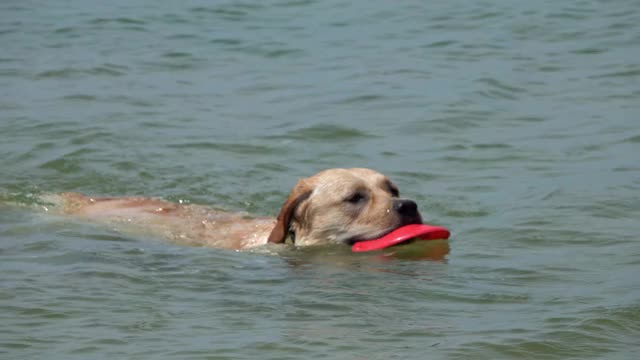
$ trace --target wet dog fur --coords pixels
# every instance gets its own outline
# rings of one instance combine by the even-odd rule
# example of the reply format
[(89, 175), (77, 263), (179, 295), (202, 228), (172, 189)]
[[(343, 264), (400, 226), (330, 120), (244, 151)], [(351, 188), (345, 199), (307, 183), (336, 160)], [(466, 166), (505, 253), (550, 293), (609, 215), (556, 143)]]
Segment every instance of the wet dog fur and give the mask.
[(252, 217), (245, 213), (235, 213), (216, 210), (198, 205), (178, 204), (158, 199), (139, 197), (91, 197), (76, 193), (63, 193), (46, 199), (59, 206), (52, 208), (65, 215), (113, 225), (124, 231), (142, 231), (169, 239), (176, 243), (199, 246), (207, 246), (238, 250), (246, 249), (271, 243), (288, 243), (300, 246), (331, 244), (348, 244), (379, 237), (401, 226), (414, 223), (423, 223), (415, 202), (400, 198), (398, 188), (384, 175), (373, 170), (362, 168), (346, 169), (328, 169), (307, 178), (301, 179), (294, 186), (276, 218)]

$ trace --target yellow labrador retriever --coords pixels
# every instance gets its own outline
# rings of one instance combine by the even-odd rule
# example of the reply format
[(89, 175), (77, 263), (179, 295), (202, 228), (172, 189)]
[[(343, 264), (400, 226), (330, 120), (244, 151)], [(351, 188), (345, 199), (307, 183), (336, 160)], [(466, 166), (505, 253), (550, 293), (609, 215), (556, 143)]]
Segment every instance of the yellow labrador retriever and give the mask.
[(289, 243), (301, 246), (335, 243), (351, 245), (355, 242), (379, 237), (401, 226), (416, 223), (423, 223), (415, 202), (399, 198), (398, 188), (384, 175), (373, 170), (362, 168), (346, 169), (329, 169), (307, 178), (299, 180), (293, 188), (276, 219), (249, 216), (245, 213), (233, 213), (216, 210), (197, 205), (183, 205), (155, 199), (137, 197), (93, 198), (75, 193), (66, 193), (47, 199), (62, 206), (57, 207), (61, 213), (113, 225), (119, 228), (143, 230), (184, 244), (232, 249), (245, 249), (270, 243)]

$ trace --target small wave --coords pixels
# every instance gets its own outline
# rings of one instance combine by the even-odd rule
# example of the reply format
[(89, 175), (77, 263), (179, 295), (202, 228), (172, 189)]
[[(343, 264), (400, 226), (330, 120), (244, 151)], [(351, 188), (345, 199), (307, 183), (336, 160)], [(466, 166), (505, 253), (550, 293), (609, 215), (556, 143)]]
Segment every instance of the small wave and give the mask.
[(214, 150), (227, 152), (246, 155), (265, 154), (271, 154), (280, 153), (280, 149), (271, 146), (257, 145), (238, 143), (228, 143), (206, 142), (188, 142), (186, 143), (169, 144), (167, 147), (177, 149), (195, 149)]
[(631, 137), (630, 137), (624, 140), (624, 142), (629, 143), (640, 143), (640, 135), (636, 135)]
[(613, 77), (615, 78), (620, 77), (627, 78), (640, 76), (640, 68), (630, 68), (632, 69), (610, 72), (598, 75), (594, 75), (589, 77), (591, 79), (605, 78), (609, 78)]
[(72, 95), (63, 96), (62, 98), (63, 100), (82, 101), (86, 101), (88, 102), (97, 100), (97, 97), (95, 96), (84, 94), (74, 94)]
[(427, 48), (438, 48), (447, 47), (451, 45), (457, 44), (457, 41), (451, 40), (441, 40), (443, 41), (438, 41), (430, 43), (422, 47)]
[(475, 81), (487, 85), (488, 89), (480, 91), (479, 93), (485, 96), (493, 98), (498, 98), (510, 100), (518, 100), (518, 94), (522, 94), (528, 92), (523, 88), (517, 87), (512, 85), (508, 85), (496, 79), (488, 78), (482, 78)]
[(359, 103), (374, 102), (380, 100), (384, 98), (384, 96), (375, 94), (371, 94), (367, 95), (362, 95), (350, 97), (346, 99), (342, 100), (337, 103), (341, 104), (354, 104)]
[(36, 74), (35, 79), (62, 78), (71, 78), (85, 76), (89, 75), (94, 76), (122, 76), (126, 74), (122, 69), (109, 65), (104, 65), (91, 68), (66, 68), (47, 70)]
[(123, 17), (120, 17), (116, 18), (97, 18), (89, 21), (90, 24), (103, 24), (107, 23), (128, 24), (143, 25), (147, 23), (143, 20), (138, 19)]
[(214, 44), (218, 44), (232, 46), (236, 46), (242, 44), (243, 41), (239, 39), (235, 38), (217, 38), (210, 41), (210, 43)]
[(373, 135), (358, 129), (331, 124), (321, 124), (290, 131), (284, 135), (272, 136), (267, 138), (297, 139), (307, 141), (341, 141), (353, 139), (370, 138), (376, 137)]

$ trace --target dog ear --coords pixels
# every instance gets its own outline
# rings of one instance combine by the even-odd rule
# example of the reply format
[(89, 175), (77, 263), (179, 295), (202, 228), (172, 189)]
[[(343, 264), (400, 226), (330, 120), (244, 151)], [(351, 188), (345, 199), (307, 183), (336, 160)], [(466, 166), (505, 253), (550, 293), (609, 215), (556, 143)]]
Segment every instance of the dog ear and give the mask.
[(288, 233), (291, 220), (292, 220), (296, 210), (300, 204), (310, 196), (312, 192), (311, 187), (303, 180), (299, 180), (289, 195), (286, 201), (283, 205), (277, 218), (277, 221), (274, 228), (268, 238), (268, 242), (273, 243), (281, 243), (285, 241)]

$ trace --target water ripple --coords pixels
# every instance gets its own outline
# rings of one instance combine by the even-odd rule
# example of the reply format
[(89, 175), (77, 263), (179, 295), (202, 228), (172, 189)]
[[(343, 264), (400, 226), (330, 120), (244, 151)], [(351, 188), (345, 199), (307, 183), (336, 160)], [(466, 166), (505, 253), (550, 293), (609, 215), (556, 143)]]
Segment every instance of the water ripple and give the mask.
[(35, 79), (61, 78), (73, 78), (81, 76), (122, 76), (127, 74), (117, 67), (107, 64), (106, 65), (86, 69), (72, 68), (66, 68), (43, 71), (36, 74)]
[[(532, 359), (635, 358), (640, 337), (638, 299), (640, 165), (638, 161), (638, 32), (640, 10), (634, 0), (608, 4), (593, 1), (537, 2), (393, 2), (291, 0), (192, 2), (187, 5), (133, 1), (73, 1), (68, 2), (1, 2), (0, 107), (0, 299), (2, 303), (0, 351), (5, 358), (333, 358), (528, 358)], [(40, 195), (74, 190), (99, 195), (139, 194), (275, 216), (296, 179), (326, 167), (371, 166), (390, 176), (405, 196), (418, 202), (425, 220), (452, 229), (446, 259), (419, 261), (377, 252), (355, 256), (345, 246), (240, 252), (179, 246), (145, 234), (132, 234), (42, 213)]]
[(295, 139), (307, 141), (332, 141), (332, 142), (363, 138), (370, 138), (375, 136), (364, 131), (357, 129), (339, 125), (327, 124), (320, 124), (305, 128), (288, 131), (285, 135), (270, 136), (269, 138), (282, 139)]

